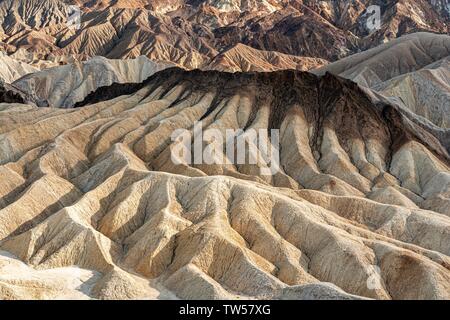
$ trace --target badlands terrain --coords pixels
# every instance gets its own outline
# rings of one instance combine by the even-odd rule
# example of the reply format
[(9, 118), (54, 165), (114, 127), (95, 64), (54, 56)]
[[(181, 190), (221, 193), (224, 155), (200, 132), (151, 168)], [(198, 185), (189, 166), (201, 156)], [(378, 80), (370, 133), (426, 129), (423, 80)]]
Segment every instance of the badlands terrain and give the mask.
[[(257, 50), (282, 53), (281, 60), (290, 59), (284, 55), (324, 59), (333, 61), (373, 47), (406, 34), (421, 31), (437, 33), (449, 33), (450, 9), (448, 0), (389, 0), (385, 1), (363, 0), (350, 1), (346, 0), (321, 1), (317, 0), (153, 0), (109, 0), (1, 0), (0, 7), (0, 48), (26, 62), (50, 65), (55, 63), (86, 59), (93, 56), (102, 56), (112, 59), (137, 58), (143, 54), (154, 61), (160, 60), (172, 62), (189, 69), (206, 67), (220, 54), (239, 45), (245, 45)], [(381, 6), (380, 28), (375, 30), (368, 23), (373, 13), (367, 10), (374, 4)], [(236, 62), (246, 58), (247, 51), (234, 50), (229, 56)], [(75, 11), (68, 5), (78, 5), (79, 14)]]
[[(369, 32), (364, 25), (364, 10), (375, 1), (303, 1), (259, 0), (255, 1), (127, 0), (112, 1), (0, 0), (0, 80), (0, 299), (450, 299), (450, 62), (449, 9), (447, 1), (383, 1), (383, 23), (378, 31)], [(263, 175), (267, 162), (236, 164), (230, 158), (222, 164), (175, 164), (170, 157), (179, 144), (171, 139), (174, 130), (184, 129), (196, 136), (195, 126), (200, 120), (204, 130), (253, 129), (279, 129), (279, 170), (273, 175)], [(80, 29), (67, 27), (67, 4), (76, 4), (82, 9)]]
[[(0, 200), (0, 249), (2, 253), (0, 275), (0, 295), (6, 299), (63, 297), (108, 299), (171, 298), (362, 299), (450, 299), (450, 183), (448, 141), (427, 118), (403, 111), (405, 106), (386, 103), (373, 91), (344, 78), (327, 73), (322, 76), (291, 70), (268, 73), (225, 73), (217, 71), (188, 71), (169, 67), (138, 84), (116, 84), (98, 89), (74, 109), (49, 108), (11, 102), (0, 104)], [(174, 145), (170, 137), (174, 129), (192, 130), (194, 123), (200, 120), (205, 128), (279, 129), (281, 170), (273, 176), (262, 176), (259, 165), (174, 165), (170, 157)]]

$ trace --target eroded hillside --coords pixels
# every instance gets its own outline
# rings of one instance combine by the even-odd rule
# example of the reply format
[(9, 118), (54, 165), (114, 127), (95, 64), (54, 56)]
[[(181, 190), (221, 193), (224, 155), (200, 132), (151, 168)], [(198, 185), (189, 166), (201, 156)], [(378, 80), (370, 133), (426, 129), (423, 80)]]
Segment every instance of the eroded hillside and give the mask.
[[(0, 250), (7, 252), (1, 263), (18, 264), (10, 254), (38, 270), (78, 266), (79, 273), (70, 284), (59, 283), (56, 275), (51, 285), (42, 285), (42, 272), (24, 280), (10, 272), (6, 278), (0, 266), (0, 298), (53, 297), (62, 292), (73, 293), (73, 283), (86, 282), (84, 295), (96, 298), (178, 297), (183, 298), (308, 298), (450, 299), (450, 183), (449, 156), (443, 141), (429, 127), (418, 125), (393, 105), (377, 103), (353, 82), (328, 74), (322, 77), (295, 71), (256, 73), (189, 72), (173, 68), (159, 72), (141, 84), (114, 85), (97, 90), (75, 109), (38, 108), (30, 105), (7, 103), (0, 104)], [(180, 127), (191, 131), (196, 121), (202, 121), (203, 129), (280, 129), (280, 171), (272, 176), (260, 175), (261, 164), (176, 165), (171, 160), (172, 132)]]

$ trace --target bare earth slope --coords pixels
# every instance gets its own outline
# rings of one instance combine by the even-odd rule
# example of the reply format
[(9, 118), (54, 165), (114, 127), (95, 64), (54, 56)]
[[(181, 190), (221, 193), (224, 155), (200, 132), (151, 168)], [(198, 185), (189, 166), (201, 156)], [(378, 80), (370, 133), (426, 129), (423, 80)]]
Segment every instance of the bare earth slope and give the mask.
[(0, 80), (7, 83), (11, 83), (25, 75), (34, 72), (39, 71), (39, 69), (27, 64), (12, 58), (0, 51)]
[(78, 62), (62, 66), (54, 67), (30, 74), (19, 79), (13, 83), (14, 86), (26, 92), (42, 101), (48, 106), (66, 108), (71, 108), (77, 103), (83, 101), (88, 94), (103, 86), (108, 86), (114, 83), (140, 83), (156, 72), (171, 66), (167, 63), (160, 63), (154, 62), (142, 56), (138, 58), (126, 60), (113, 60), (100, 57), (95, 57), (83, 62)]
[[(2, 0), (0, 4), (0, 48), (11, 54), (21, 49), (26, 49), (42, 59), (53, 61), (59, 59), (64, 61), (71, 57), (77, 60), (95, 56), (104, 56), (112, 59), (133, 58), (144, 55), (151, 59), (169, 61), (189, 69), (207, 66), (220, 53), (240, 43), (264, 51), (275, 51), (286, 54), (334, 61), (354, 53), (371, 48), (403, 35), (420, 31), (440, 33), (449, 33), (450, 15), (444, 0), (430, 2), (425, 0), (394, 0), (382, 1), (368, 0), (346, 1), (292, 0), (218, 1), (200, 0), (140, 1), (126, 0), (119, 1), (41, 0)], [(367, 9), (374, 4), (380, 6), (382, 23), (377, 31), (369, 28), (367, 23), (371, 16)], [(74, 18), (69, 9), (70, 3), (80, 7), (80, 20)]]
[(445, 58), (429, 65), (417, 71), (408, 73), (394, 78), (373, 87), (373, 89), (389, 97), (398, 97), (411, 111), (428, 119), (433, 123), (442, 128), (450, 129), (450, 55)]
[(434, 125), (443, 129), (448, 132), (450, 121), (450, 88), (449, 84), (450, 74), (450, 36), (425, 33), (415, 33), (400, 38), (362, 53), (356, 54), (313, 71), (316, 75), (322, 75), (328, 72), (350, 79), (365, 87), (370, 88), (400, 107), (417, 115)]
[(245, 71), (243, 72), (254, 71), (264, 72), (290, 69), (296, 70), (305, 71), (316, 69), (328, 63), (326, 60), (318, 58), (302, 57), (283, 54), (278, 52), (257, 50), (248, 46), (242, 44), (238, 44), (214, 57), (210, 64), (202, 68), (204, 70), (214, 70), (230, 72)]
[[(112, 85), (98, 90), (83, 102), (84, 107), (70, 110), (34, 107), (21, 104), (0, 104), (0, 249), (32, 266), (39, 275), (75, 266), (81, 271), (72, 281), (86, 282), (84, 296), (99, 298), (237, 298), (352, 299), (361, 298), (392, 299), (450, 299), (450, 157), (433, 132), (412, 122), (394, 106), (374, 103), (355, 83), (328, 74), (321, 78), (307, 73), (284, 71), (269, 73), (223, 73), (165, 69), (141, 84)], [(190, 130), (199, 119), (205, 128), (261, 128), (280, 129), (281, 171), (273, 176), (260, 175), (260, 165), (175, 165), (170, 158), (172, 143), (170, 137), (174, 129), (183, 128)], [(25, 289), (34, 287), (32, 298), (57, 295), (53, 289), (73, 295), (73, 285), (53, 283), (43, 289), (40, 275), (30, 281), (19, 281), (25, 276), (9, 272), (5, 282), (1, 264), (6, 258), (0, 257), (0, 298), (21, 298)], [(95, 276), (86, 281), (89, 271)]]
[[(153, 61), (144, 56), (133, 59), (109, 59), (97, 56), (82, 62), (76, 62), (44, 69), (40, 71), (38, 69), (4, 55), (0, 62), (0, 71), (7, 80), (15, 80), (12, 84), (15, 88), (24, 92), (33, 97), (35, 101), (40, 101), (39, 105), (66, 108), (70, 108), (83, 101), (86, 96), (100, 87), (108, 86), (114, 83), (140, 83), (156, 72), (173, 65), (167, 62)], [(230, 72), (243, 71), (268, 71), (288, 69), (310, 70), (325, 65), (327, 61), (315, 58), (291, 56), (273, 52), (260, 51), (244, 45), (237, 45), (214, 58), (210, 64), (203, 68), (207, 70), (217, 70)]]
[(380, 83), (401, 75), (419, 70), (450, 55), (450, 36), (422, 32), (405, 36), (374, 48), (351, 56), (320, 68), (313, 72), (321, 76), (326, 72), (330, 72), (352, 80), (368, 87), (374, 86)]

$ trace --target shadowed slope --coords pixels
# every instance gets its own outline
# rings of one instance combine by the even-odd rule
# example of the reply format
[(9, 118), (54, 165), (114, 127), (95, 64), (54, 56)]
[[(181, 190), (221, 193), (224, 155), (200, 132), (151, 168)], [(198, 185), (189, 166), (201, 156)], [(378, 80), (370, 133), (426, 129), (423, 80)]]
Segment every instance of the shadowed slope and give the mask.
[(449, 87), (450, 69), (448, 60), (450, 56), (450, 37), (446, 35), (439, 35), (427, 33), (418, 33), (405, 36), (370, 50), (354, 55), (313, 71), (314, 74), (322, 75), (328, 72), (350, 79), (365, 87), (369, 88), (384, 96), (388, 103), (394, 104), (406, 112), (412, 113), (422, 118), (421, 122), (426, 121), (443, 135), (447, 137), (447, 146), (450, 146), (450, 133), (446, 130), (440, 130), (439, 128), (447, 129), (450, 122), (450, 100)]

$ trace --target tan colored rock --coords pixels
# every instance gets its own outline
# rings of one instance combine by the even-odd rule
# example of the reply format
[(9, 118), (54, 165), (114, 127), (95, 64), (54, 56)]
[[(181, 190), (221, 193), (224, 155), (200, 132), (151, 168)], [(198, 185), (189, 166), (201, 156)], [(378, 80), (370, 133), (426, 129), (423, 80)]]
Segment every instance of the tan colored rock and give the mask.
[[(76, 279), (88, 292), (43, 277), (20, 288), (15, 287), (22, 275), (8, 272), (8, 282), (0, 269), (0, 294), (6, 298), (51, 298), (64, 296), (100, 299), (234, 299), (238, 298), (281, 299), (450, 299), (450, 218), (448, 214), (450, 180), (448, 154), (440, 143), (427, 129), (410, 123), (407, 116), (394, 110), (378, 110), (365, 93), (351, 82), (329, 75), (321, 78), (294, 71), (240, 74), (167, 69), (143, 83), (101, 89), (87, 98), (83, 107), (71, 110), (33, 107), (19, 104), (0, 104), (0, 249), (9, 252), (38, 272), (50, 273), (56, 268), (75, 268), (94, 271), (98, 277), (92, 279), (83, 271)], [(177, 165), (171, 161), (172, 131), (179, 128), (193, 129), (194, 123), (201, 120), (205, 129), (280, 128), (281, 170), (275, 176), (264, 176), (260, 170), (266, 163)]]

